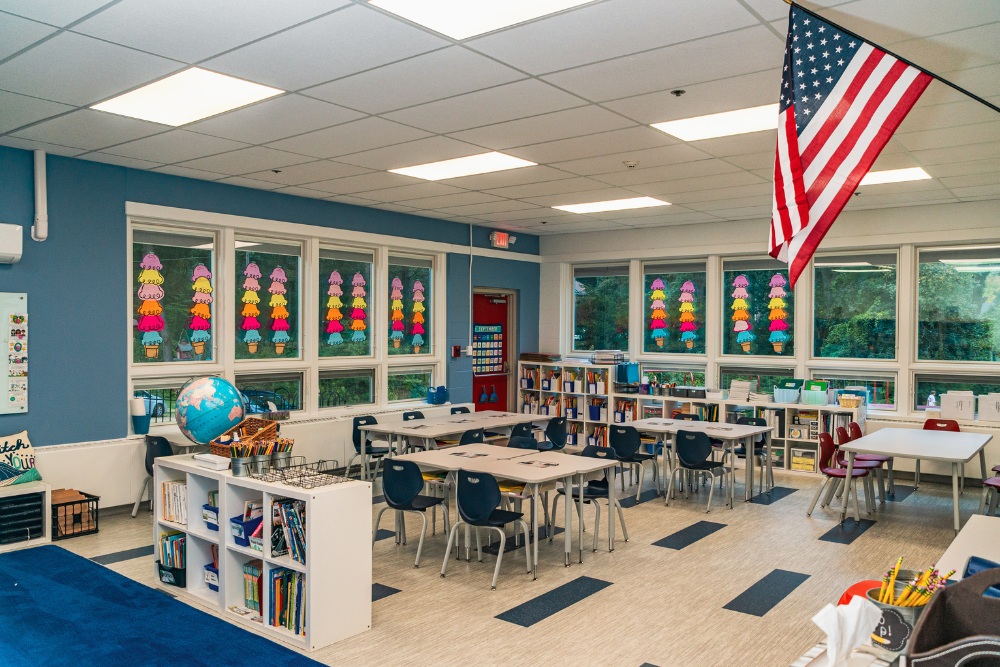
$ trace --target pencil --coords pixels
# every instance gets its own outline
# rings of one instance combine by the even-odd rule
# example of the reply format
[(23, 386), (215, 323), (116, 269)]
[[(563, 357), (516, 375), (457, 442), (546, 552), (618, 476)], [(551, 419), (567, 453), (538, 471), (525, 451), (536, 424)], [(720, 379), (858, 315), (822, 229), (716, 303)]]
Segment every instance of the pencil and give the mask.
[(900, 568), (904, 558), (901, 555), (897, 560), (892, 572), (888, 587), (888, 598), (887, 600), (888, 604), (893, 604), (894, 594), (893, 594), (895, 582)]

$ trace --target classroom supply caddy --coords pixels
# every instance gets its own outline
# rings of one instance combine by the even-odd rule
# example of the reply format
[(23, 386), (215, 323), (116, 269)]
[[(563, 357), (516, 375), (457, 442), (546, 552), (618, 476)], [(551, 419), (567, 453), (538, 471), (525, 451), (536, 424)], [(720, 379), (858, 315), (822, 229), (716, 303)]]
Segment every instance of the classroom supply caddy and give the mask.
[(277, 425), (275, 421), (253, 417), (247, 417), (234, 427), (230, 429), (210, 443), (210, 453), (220, 456), (230, 457), (232, 453), (231, 445), (235, 442), (237, 435), (241, 443), (254, 443), (277, 439)]
[[(313, 477), (333, 478), (334, 483), (303, 488), (259, 472), (258, 477), (234, 477), (230, 470), (216, 471), (198, 467), (188, 455), (156, 458), (154, 469), (154, 490), (158, 494), (165, 483), (184, 483), (189, 519), (185, 524), (165, 519), (158, 508), (154, 525), (154, 544), (166, 535), (179, 534), (185, 539), (185, 568), (169, 568), (174, 583), (163, 582), (158, 552), (157, 579), (173, 593), (197, 602), (253, 631), (310, 651), (368, 630), (371, 624), (371, 483), (354, 480), (343, 481), (328, 474), (328, 469), (310, 471)], [(221, 530), (210, 530), (204, 519), (205, 504), (212, 497)], [(282, 549), (279, 535), (284, 539), (284, 520), (298, 532), (291, 543), (293, 548)], [(284, 613), (271, 613), (272, 602), (285, 609)], [(254, 548), (254, 534), (259, 527), (259, 550)], [(293, 506), (298, 512), (292, 520), (286, 507)], [(239, 518), (240, 530), (234, 531), (233, 518)], [(249, 576), (256, 584), (246, 588)], [(247, 510), (258, 516), (245, 518)], [(211, 562), (215, 572), (204, 566)]]

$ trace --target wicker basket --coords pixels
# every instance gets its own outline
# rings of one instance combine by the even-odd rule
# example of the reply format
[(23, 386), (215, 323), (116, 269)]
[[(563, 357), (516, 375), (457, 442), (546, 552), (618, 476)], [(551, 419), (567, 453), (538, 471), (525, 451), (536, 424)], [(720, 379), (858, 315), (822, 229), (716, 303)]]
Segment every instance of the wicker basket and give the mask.
[[(276, 422), (255, 417), (247, 417), (234, 427), (228, 430), (223, 435), (232, 437), (238, 433), (240, 437), (240, 441), (245, 443), (277, 439), (277, 426)], [(231, 446), (214, 441), (210, 442), (210, 454), (227, 457), (231, 457)]]
[(842, 395), (838, 396), (838, 401), (841, 407), (848, 408), (858, 408), (861, 404), (863, 398), (859, 396)]

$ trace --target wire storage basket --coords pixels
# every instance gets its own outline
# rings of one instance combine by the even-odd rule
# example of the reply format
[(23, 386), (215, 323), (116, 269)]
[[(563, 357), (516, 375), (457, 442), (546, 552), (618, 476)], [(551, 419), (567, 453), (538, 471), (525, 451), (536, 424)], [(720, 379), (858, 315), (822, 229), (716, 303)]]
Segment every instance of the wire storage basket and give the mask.
[(251, 472), (249, 477), (272, 483), (279, 483), (302, 488), (310, 489), (349, 481), (348, 478), (336, 475), (334, 471), (339, 468), (339, 462), (335, 460), (322, 460), (314, 462), (306, 462), (304, 457), (291, 457), (284, 460), (276, 461)]

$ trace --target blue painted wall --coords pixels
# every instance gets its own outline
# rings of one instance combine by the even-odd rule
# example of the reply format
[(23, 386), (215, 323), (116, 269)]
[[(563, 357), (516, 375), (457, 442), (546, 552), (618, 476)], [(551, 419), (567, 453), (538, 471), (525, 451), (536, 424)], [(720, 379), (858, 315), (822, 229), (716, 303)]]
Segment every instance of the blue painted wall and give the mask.
[[(128, 431), (126, 403), (129, 343), (123, 323), (131, 319), (126, 242), (125, 201), (139, 202), (468, 245), (469, 225), (152, 173), (56, 156), (47, 157), (50, 236), (43, 244), (29, 240), (33, 214), (33, 169), (31, 152), (0, 147), (0, 221), (24, 226), (24, 255), (17, 265), (0, 265), (0, 292), (28, 292), (29, 314), (29, 409), (26, 415), (0, 415), (0, 433), (7, 434), (27, 429), (34, 445), (47, 445), (125, 437)], [(474, 285), (519, 289), (521, 295), (520, 332), (523, 349), (537, 347), (538, 265), (532, 262), (476, 257), (473, 271)], [(448, 344), (465, 344), (468, 334), (468, 256), (448, 255)], [(449, 361), (448, 372), (453, 401), (471, 398), (471, 363), (466, 359)], [(519, 234), (515, 255), (538, 253), (538, 237)], [(489, 229), (472, 227), (474, 246), (489, 247)]]

